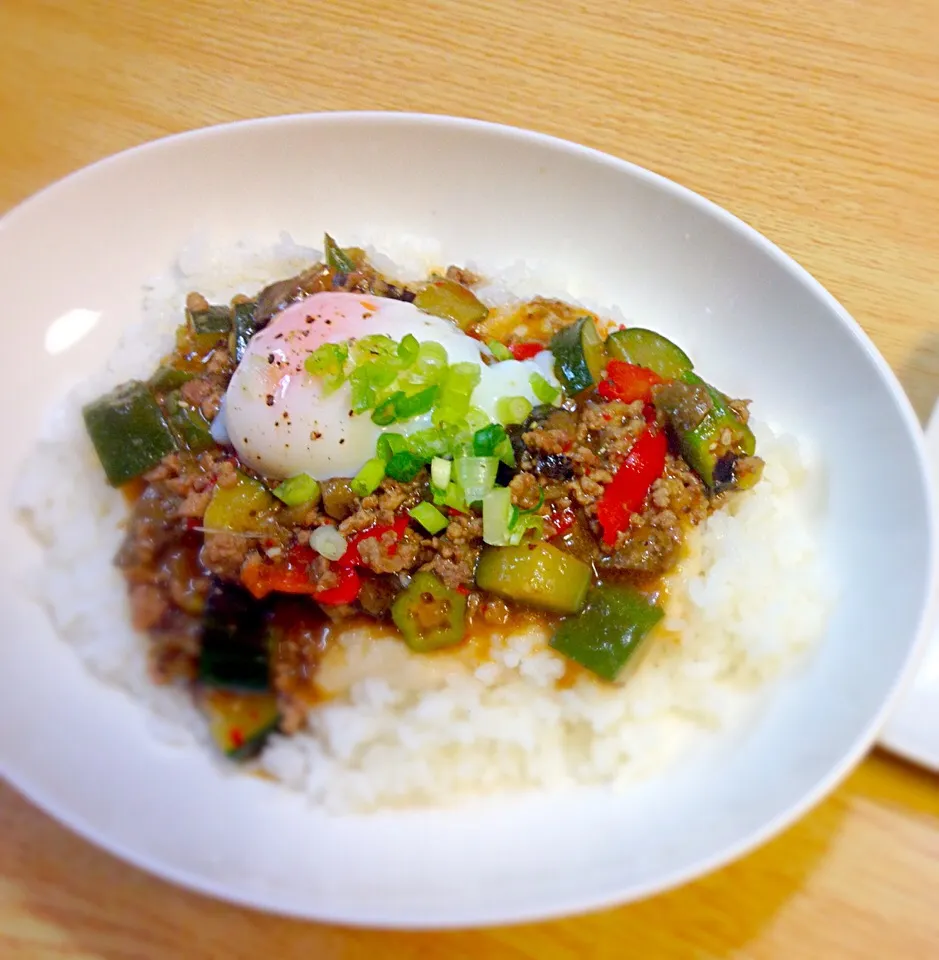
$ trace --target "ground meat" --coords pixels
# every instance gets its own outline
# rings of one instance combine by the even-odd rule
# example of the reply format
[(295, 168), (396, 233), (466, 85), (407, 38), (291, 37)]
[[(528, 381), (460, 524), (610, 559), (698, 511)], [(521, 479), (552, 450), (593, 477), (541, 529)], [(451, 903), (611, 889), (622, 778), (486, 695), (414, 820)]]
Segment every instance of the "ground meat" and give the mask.
[(210, 305), (204, 296), (196, 292), (189, 292), (186, 297), (186, 310), (191, 313), (202, 313), (210, 309)]
[(401, 483), (387, 477), (383, 480), (378, 490), (378, 506), (380, 510), (389, 511), (407, 510), (415, 506), (424, 499), (427, 493), (427, 474), (422, 472), (415, 480), (409, 483)]
[(204, 514), (212, 495), (211, 489), (204, 489), (200, 491), (192, 490), (180, 504), (176, 512), (177, 516), (186, 518), (201, 519)]
[(216, 376), (228, 372), (231, 366), (231, 357), (229, 351), (223, 346), (217, 346), (213, 351), (206, 365), (206, 370), (208, 374)]
[(140, 584), (132, 587), (130, 591), (130, 602), (132, 623), (135, 629), (145, 631), (157, 626), (170, 607), (169, 600), (160, 588), (149, 584)]
[(653, 483), (650, 497), (652, 505), (659, 510), (667, 510), (684, 519), (690, 524), (697, 524), (707, 517), (709, 510), (709, 503), (705, 487), (699, 477), (678, 457), (668, 454), (666, 458), (666, 467), (663, 476)]
[(612, 401), (607, 403), (588, 401), (584, 406), (577, 432), (577, 442), (586, 446), (608, 463), (617, 462), (625, 457), (636, 438), (646, 430), (647, 426), (643, 413), (644, 405), (641, 400), (628, 404), (618, 401)]
[(219, 487), (224, 488), (232, 488), (238, 483), (238, 472), (233, 462), (229, 460), (220, 460), (216, 467), (216, 482)]
[(570, 450), (573, 445), (575, 438), (570, 432), (562, 429), (549, 429), (539, 428), (524, 433), (522, 437), (523, 441), (528, 448), (536, 454), (556, 455), (565, 453)]
[(454, 265), (447, 266), (445, 277), (450, 280), (461, 284), (470, 288), (480, 282), (480, 277), (476, 274), (464, 268), (461, 268)]
[(529, 510), (538, 506), (542, 498), (540, 485), (537, 480), (532, 474), (521, 472), (511, 479), (509, 486), (513, 504), (524, 510)]
[(446, 531), (446, 536), (452, 545), (461, 545), (468, 544), (481, 539), (483, 529), (482, 518), (473, 514), (460, 514), (451, 518)]
[(368, 537), (359, 544), (359, 553), (365, 566), (376, 573), (387, 574), (400, 572), (411, 569), (417, 564), (421, 551), (421, 539), (409, 531), (399, 540), (394, 531), (388, 531), (380, 537)]
[(744, 424), (749, 423), (750, 413), (749, 408), (751, 401), (747, 399), (730, 399), (727, 404)]
[(238, 579), (243, 563), (254, 548), (252, 541), (247, 537), (225, 532), (206, 532), (204, 542), (200, 554), (200, 561), (207, 571), (228, 579)]

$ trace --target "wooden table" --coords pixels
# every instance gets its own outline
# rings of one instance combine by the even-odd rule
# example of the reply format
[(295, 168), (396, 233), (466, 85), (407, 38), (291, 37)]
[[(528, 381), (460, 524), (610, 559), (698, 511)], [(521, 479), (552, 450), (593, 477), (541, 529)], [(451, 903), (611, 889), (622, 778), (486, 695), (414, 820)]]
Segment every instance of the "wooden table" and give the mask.
[[(740, 215), (783, 247), (824, 283), (861, 322), (898, 373), (922, 417), (939, 391), (939, 0), (699, 0), (596, 0), (589, 4), (396, 0), (330, 4), (199, 0), (5, 0), (0, 6), (0, 119), (0, 211), (81, 165), (153, 137), (221, 121), (281, 112), (376, 108), (461, 114), (535, 128), (604, 149), (672, 177)], [(826, 958), (939, 957), (939, 780), (876, 753), (827, 801), (782, 837), (735, 865), (688, 887), (638, 905), (557, 923), (489, 931), (439, 934), (375, 933), (310, 925), (257, 915), (177, 890), (97, 852), (0, 787), (0, 957), (98, 960), (202, 958), (517, 958)]]

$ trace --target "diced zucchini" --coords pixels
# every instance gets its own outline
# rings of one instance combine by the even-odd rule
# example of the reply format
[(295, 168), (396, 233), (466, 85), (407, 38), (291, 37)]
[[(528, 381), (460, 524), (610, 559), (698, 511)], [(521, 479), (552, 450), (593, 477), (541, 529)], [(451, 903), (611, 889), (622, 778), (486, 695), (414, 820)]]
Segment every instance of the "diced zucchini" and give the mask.
[(576, 613), (583, 607), (592, 576), (592, 569), (587, 563), (547, 543), (527, 543), (517, 546), (484, 546), (476, 570), (476, 583), (480, 588), (509, 600), (564, 614)]
[(241, 761), (249, 759), (259, 753), (270, 734), (276, 729), (279, 722), (279, 712), (276, 696), (272, 693), (239, 693), (215, 689), (203, 691), (202, 708), (207, 717), (211, 736), (218, 749), (231, 760)]
[(264, 691), (270, 688), (269, 644), (266, 623), (266, 606), (239, 585), (217, 581), (207, 597), (202, 617), (198, 671), (200, 681), (207, 686), (239, 691)]
[(236, 363), (240, 363), (251, 339), (260, 327), (255, 318), (256, 303), (252, 301), (236, 303), (233, 310), (233, 319), (229, 345), (231, 353)]
[(266, 514), (274, 504), (274, 497), (261, 482), (239, 471), (237, 483), (231, 487), (216, 486), (203, 518), (204, 527), (216, 531), (245, 532), (259, 529), (263, 524)]
[(680, 375), (693, 369), (692, 361), (677, 345), (654, 331), (637, 327), (612, 333), (607, 340), (607, 350), (610, 356), (651, 370), (664, 379), (677, 379)]
[(147, 385), (139, 381), (130, 381), (85, 406), (82, 411), (85, 425), (109, 482), (112, 486), (120, 486), (154, 467), (168, 454), (177, 448), (174, 436), (159, 405)]
[(474, 324), (486, 319), (489, 309), (466, 287), (452, 280), (443, 279), (430, 282), (415, 296), (414, 305), (425, 312), (444, 319), (450, 320), (463, 330)]
[(164, 400), (168, 422), (176, 437), (179, 446), (196, 453), (212, 448), (216, 445), (210, 431), (210, 425), (200, 410), (182, 399), (179, 390), (172, 390)]
[(232, 311), (230, 307), (222, 305), (208, 305), (207, 309), (195, 310), (186, 309), (187, 322), (192, 333), (198, 337), (205, 335), (213, 335), (217, 338), (223, 335), (228, 334), (232, 326)]
[(639, 592), (627, 586), (604, 585), (589, 591), (586, 605), (578, 616), (567, 619), (560, 625), (551, 642), (553, 648), (608, 681), (613, 681), (648, 633), (663, 617), (663, 610)]
[(595, 320), (591, 317), (583, 317), (556, 332), (552, 338), (549, 348), (553, 354), (555, 374), (568, 393), (575, 394), (590, 388), (601, 379), (607, 360), (605, 345), (599, 334)]

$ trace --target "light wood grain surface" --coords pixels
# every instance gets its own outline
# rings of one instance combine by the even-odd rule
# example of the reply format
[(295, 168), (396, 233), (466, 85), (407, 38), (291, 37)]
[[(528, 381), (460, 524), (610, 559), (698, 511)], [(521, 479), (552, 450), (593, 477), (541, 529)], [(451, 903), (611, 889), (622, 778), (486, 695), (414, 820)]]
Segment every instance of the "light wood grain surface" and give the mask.
[[(283, 112), (373, 108), (454, 113), (531, 127), (601, 148), (674, 178), (742, 216), (806, 266), (859, 320), (896, 370), (923, 417), (939, 391), (939, 0), (593, 0), (592, 4), (440, 0), (339, 3), (152, 0), (5, 0), (0, 6), (0, 212), (56, 178), (101, 157), (161, 135), (221, 121)], [(689, 958), (939, 958), (939, 780), (877, 753), (866, 761), (829, 800), (780, 838), (728, 869), (668, 895), (618, 910), (537, 926), (446, 934), (377, 933), (303, 924), (254, 914), (180, 891), (124, 865), (75, 838), (0, 785), (0, 956), (8, 960), (169, 960), (173, 958), (469, 958), (565, 960), (582, 957)]]

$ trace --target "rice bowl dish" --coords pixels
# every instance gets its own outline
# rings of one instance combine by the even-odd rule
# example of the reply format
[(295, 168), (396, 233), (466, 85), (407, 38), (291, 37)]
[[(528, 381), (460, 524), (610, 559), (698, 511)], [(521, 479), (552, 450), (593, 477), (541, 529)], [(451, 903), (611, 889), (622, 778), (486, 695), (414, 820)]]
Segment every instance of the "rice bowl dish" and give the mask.
[[(169, 138), (96, 164), (41, 193), (0, 220), (0, 273), (7, 309), (3, 396), (9, 415), (0, 479), (9, 506), (1, 564), (7, 644), (0, 644), (0, 775), (58, 821), (116, 856), (184, 887), (258, 909), (308, 919), (401, 928), (465, 927), (552, 917), (644, 898), (713, 871), (771, 838), (828, 794), (868, 750), (932, 623), (933, 509), (918, 423), (895, 376), (858, 325), (822, 286), (760, 234), (698, 195), (621, 160), (539, 134), (454, 118), (392, 114), (325, 114), (250, 121)], [(539, 298), (558, 300), (616, 333), (644, 328), (670, 341), (719, 392), (714, 407), (749, 397), (748, 425), (763, 474), (750, 491), (733, 491), (697, 521), (652, 537), (685, 585), (644, 595), (663, 615), (630, 650), (617, 643), (604, 678), (554, 644), (555, 632), (580, 613), (513, 612), (514, 644), (472, 631), (464, 645), (416, 653), (390, 619), (369, 662), (347, 658), (337, 636), (317, 674), (302, 728), (261, 730), (253, 756), (238, 760), (204, 708), (199, 680), (155, 684), (152, 631), (132, 629), (127, 566), (116, 567), (144, 486), (164, 485), (173, 478), (110, 487), (82, 411), (131, 379), (147, 385), (159, 361), (175, 351), (189, 292), (228, 312), (232, 299), (310, 269), (323, 255), (323, 233), (365, 250), (375, 267), (416, 294), (451, 264), (478, 276), (469, 293), (501, 315)], [(544, 508), (518, 508), (501, 469), (491, 503), (509, 504), (493, 537), (549, 538)], [(519, 414), (530, 376), (494, 396)], [(282, 480), (244, 464), (269, 504)], [(433, 537), (409, 511), (406, 537), (424, 551)], [(795, 604), (786, 583), (818, 573)], [(489, 368), (484, 342), (457, 342)], [(427, 763), (438, 766), (447, 788), (427, 787)], [(680, 436), (666, 420), (667, 454), (680, 453)], [(526, 706), (496, 713), (505, 690)], [(746, 434), (733, 424), (729, 440), (745, 455)], [(522, 473), (536, 473), (539, 458), (523, 451)], [(465, 787), (474, 764), (492, 779)], [(419, 499), (443, 512), (428, 483)], [(356, 562), (353, 570), (364, 584), (374, 573)]]
[[(760, 410), (758, 400), (751, 424), (764, 465), (761, 481), (687, 530), (677, 561), (661, 574), (662, 616), (627, 670), (603, 683), (584, 670), (570, 678), (569, 659), (551, 645), (554, 626), (534, 616), (487, 624), (483, 638), (425, 655), (408, 649), (387, 617), (335, 631), (316, 663), (313, 698), (287, 734), (274, 731), (247, 766), (335, 812), (366, 811), (392, 806), (453, 805), (475, 794), (596, 784), (622, 789), (685, 756), (695, 742), (740, 723), (759, 706), (769, 684), (797, 666), (823, 633), (835, 592), (817, 546), (825, 474), (816, 454)], [(58, 630), (95, 674), (147, 704), (159, 735), (179, 745), (201, 739), (212, 750), (204, 720), (188, 689), (152, 683), (146, 645), (132, 625), (126, 590), (114, 561), (125, 535), (127, 500), (103, 481), (100, 461), (81, 421), (82, 406), (130, 377), (147, 378), (173, 345), (187, 293), (196, 289), (210, 300), (225, 300), (322, 261), (322, 252), (298, 246), (286, 235), (269, 249), (185, 250), (167, 276), (155, 279), (146, 292), (142, 321), (127, 332), (104, 373), (73, 391), (57, 410), (48, 435), (30, 458), (18, 488), (17, 504), (47, 551), (41, 598)], [(510, 312), (537, 296), (573, 300), (520, 263), (503, 273), (489, 273), (481, 256), (473, 294), (494, 314)], [(386, 275), (418, 284), (442, 264), (432, 241), (414, 237), (376, 251), (362, 238), (369, 260)], [(578, 316), (592, 309), (607, 329), (626, 328), (628, 305), (575, 303)]]

